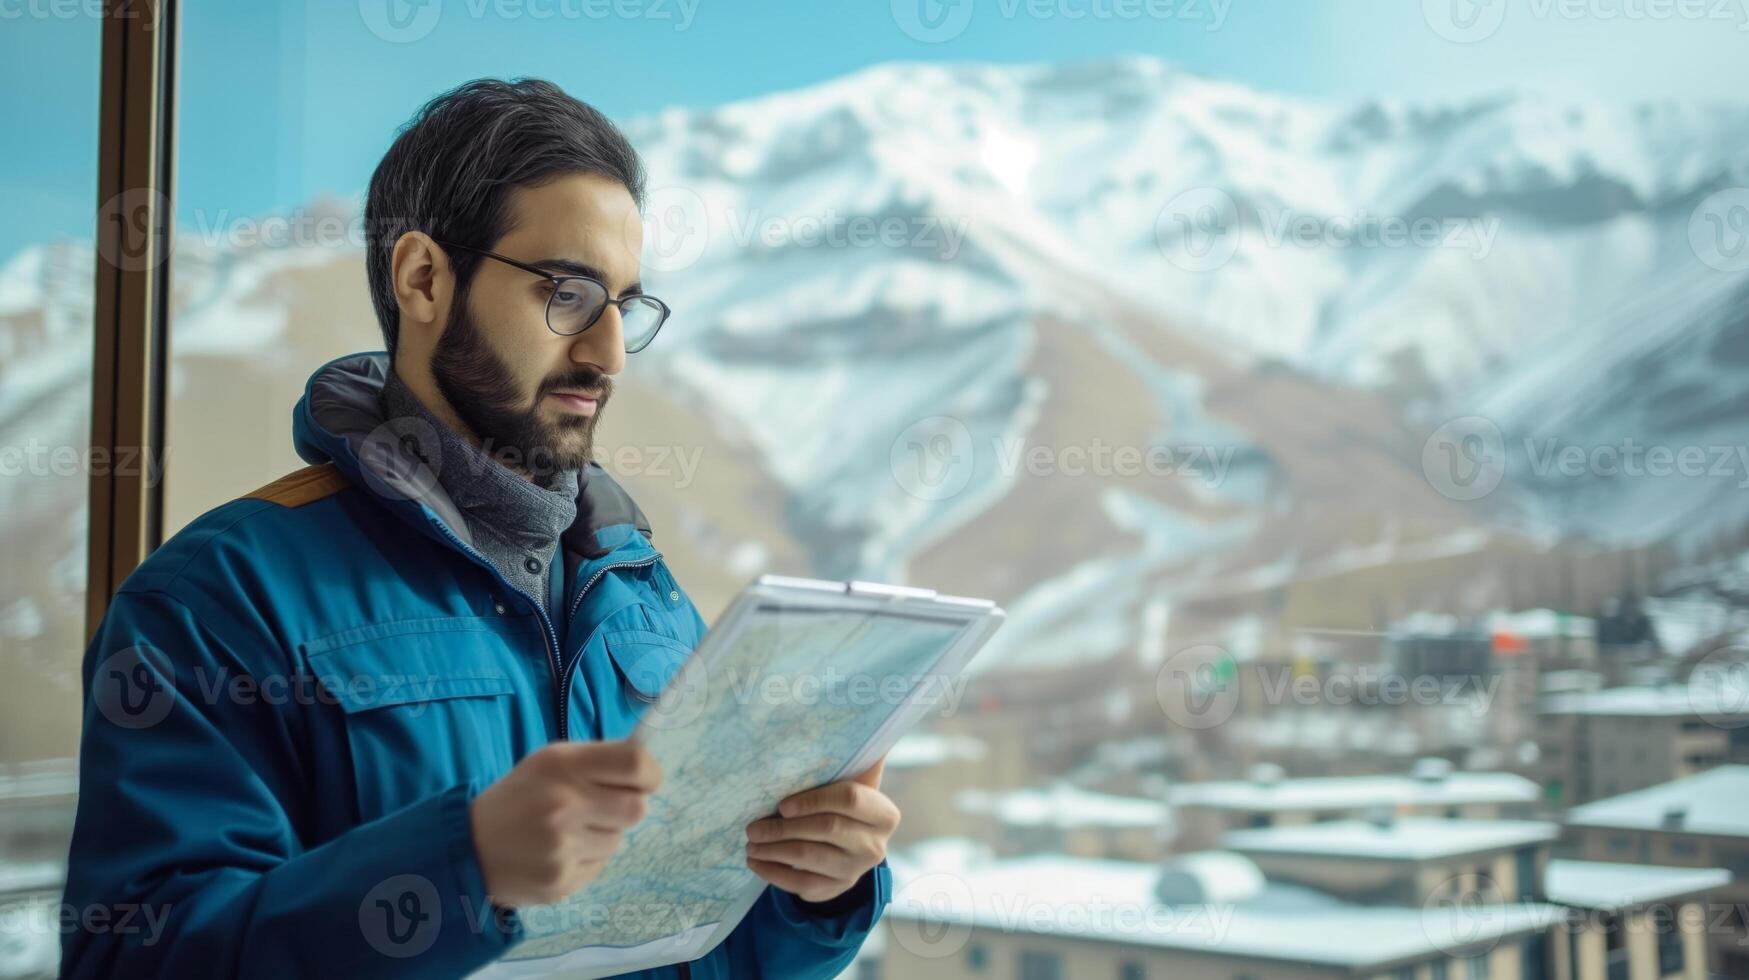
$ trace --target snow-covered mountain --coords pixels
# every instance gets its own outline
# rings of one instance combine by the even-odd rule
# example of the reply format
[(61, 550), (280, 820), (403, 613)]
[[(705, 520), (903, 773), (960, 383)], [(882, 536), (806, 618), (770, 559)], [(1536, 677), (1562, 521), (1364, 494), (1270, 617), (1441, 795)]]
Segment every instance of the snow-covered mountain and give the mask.
[[(1525, 446), (1714, 445), (1749, 422), (1749, 278), (1695, 231), (1736, 232), (1730, 189), (1749, 185), (1749, 109), (1713, 105), (1568, 103), (1514, 94), (1454, 104), (1313, 102), (1271, 95), (1140, 58), (1068, 66), (882, 65), (815, 87), (707, 109), (672, 110), (626, 124), (652, 175), (644, 283), (678, 311), (658, 344), (634, 360), (602, 428), (605, 446), (698, 452), (697, 475), (627, 473), (669, 555), (705, 606), (715, 606), (755, 571), (897, 579), (1001, 599), (1013, 619), (981, 667), (1052, 666), (1136, 649), (1150, 603), (1167, 602), (1180, 640), (1245, 614), (1365, 627), (1398, 609), (1498, 602), (1562, 543), (1580, 535), (1627, 544), (1701, 537), (1749, 518), (1740, 480), (1538, 476)], [(378, 345), (356, 249), (212, 248), (179, 241), (176, 395), (209, 406), (172, 420), (172, 525), (296, 465), (285, 431), (290, 404), (321, 357)], [(36, 250), (0, 270), (0, 431), (74, 440), (84, 417), (70, 402), (45, 413), (28, 392), (76, 387), (78, 362), (36, 324), (58, 295)], [(1467, 500), (1429, 470), (1429, 440), (1447, 420), (1475, 414), (1498, 430), (1506, 478), (1497, 491)], [(41, 502), (21, 509), (7, 480), (7, 522), (42, 522)], [(263, 447), (242, 462), (203, 447), (218, 439)]]

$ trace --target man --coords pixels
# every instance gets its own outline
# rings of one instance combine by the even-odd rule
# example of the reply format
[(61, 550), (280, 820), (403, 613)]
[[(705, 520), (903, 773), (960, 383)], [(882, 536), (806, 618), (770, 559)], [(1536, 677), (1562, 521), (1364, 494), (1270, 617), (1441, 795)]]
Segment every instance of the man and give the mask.
[[(372, 177), (366, 207), (368, 280), (388, 351), (342, 357), (315, 372), (294, 412), (294, 440), (308, 466), (204, 514), (151, 555), (120, 587), (84, 660), (86, 699), (79, 803), (68, 871), (65, 976), (463, 976), (499, 958), (523, 933), (518, 908), (568, 897), (597, 876), (662, 779), (653, 758), (623, 738), (704, 632), (704, 622), (665, 566), (639, 508), (591, 458), (593, 434), (628, 354), (651, 342), (668, 312), (639, 286), (643, 176), (637, 156), (611, 122), (548, 82), (477, 80), (431, 101), (400, 134)], [(769, 884), (735, 931), (706, 957), (644, 976), (833, 977), (849, 962), (887, 903), (892, 884), (884, 853), (899, 812), (879, 790), (880, 765), (859, 777), (796, 795), (746, 829), (747, 866)]]

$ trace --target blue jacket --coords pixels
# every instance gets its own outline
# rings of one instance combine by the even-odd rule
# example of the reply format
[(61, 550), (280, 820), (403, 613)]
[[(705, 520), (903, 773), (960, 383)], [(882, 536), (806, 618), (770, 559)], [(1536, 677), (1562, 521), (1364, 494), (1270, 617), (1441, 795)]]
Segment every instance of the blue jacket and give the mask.
[[(85, 656), (80, 788), (63, 911), (63, 975), (70, 977), (463, 976), (497, 958), (522, 935), (515, 913), (493, 914), (470, 834), (469, 801), (527, 754), (553, 739), (621, 739), (703, 634), (706, 625), (649, 540), (652, 531), (634, 503), (597, 465), (587, 468), (576, 521), (561, 538), (563, 615), (552, 617), (465, 543), (465, 527), (428, 471), (415, 468), (376, 408), (388, 357), (380, 351), (339, 358), (315, 372), (293, 413), (296, 450), (310, 465), (203, 514), (147, 558), (120, 586)], [(815, 905), (769, 885), (732, 935), (694, 963), (634, 974), (641, 977), (835, 977), (849, 962), (889, 901), (892, 877), (884, 861), (840, 898)]]

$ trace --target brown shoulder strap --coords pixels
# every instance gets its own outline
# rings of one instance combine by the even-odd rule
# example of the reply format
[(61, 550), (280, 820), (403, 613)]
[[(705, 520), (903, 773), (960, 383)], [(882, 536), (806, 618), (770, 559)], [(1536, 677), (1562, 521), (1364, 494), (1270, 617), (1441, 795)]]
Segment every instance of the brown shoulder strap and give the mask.
[(347, 487), (350, 483), (332, 462), (305, 467), (287, 474), (245, 495), (245, 497), (265, 500), (287, 507), (296, 507), (328, 497)]

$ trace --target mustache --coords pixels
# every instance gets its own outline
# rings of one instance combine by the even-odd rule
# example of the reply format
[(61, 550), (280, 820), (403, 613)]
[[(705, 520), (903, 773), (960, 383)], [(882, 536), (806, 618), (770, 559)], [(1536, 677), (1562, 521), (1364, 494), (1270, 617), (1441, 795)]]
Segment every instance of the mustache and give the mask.
[(599, 402), (604, 405), (613, 391), (613, 380), (599, 371), (586, 371), (549, 382), (541, 391), (542, 395), (562, 389), (581, 389), (589, 391), (598, 391), (600, 395)]

